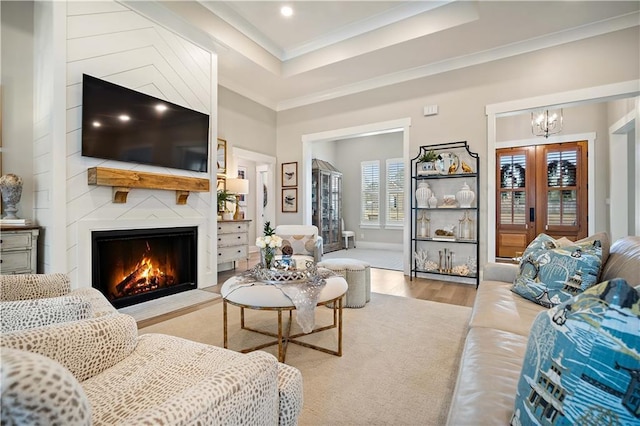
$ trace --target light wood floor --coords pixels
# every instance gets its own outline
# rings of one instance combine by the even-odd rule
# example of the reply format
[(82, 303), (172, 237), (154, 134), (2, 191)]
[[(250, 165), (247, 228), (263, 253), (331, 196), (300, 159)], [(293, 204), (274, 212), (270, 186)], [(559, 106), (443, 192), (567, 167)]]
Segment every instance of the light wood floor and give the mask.
[[(378, 293), (427, 300), (438, 302), (471, 307), (475, 299), (476, 290), (474, 285), (453, 283), (441, 281), (418, 278), (411, 280), (400, 271), (395, 271), (371, 268), (371, 291)], [(222, 284), (227, 279), (256, 265), (259, 260), (259, 255), (255, 252), (248, 261), (240, 261), (236, 263), (236, 268), (229, 271), (219, 272), (217, 281)], [(210, 287), (203, 289), (219, 293), (220, 285)]]

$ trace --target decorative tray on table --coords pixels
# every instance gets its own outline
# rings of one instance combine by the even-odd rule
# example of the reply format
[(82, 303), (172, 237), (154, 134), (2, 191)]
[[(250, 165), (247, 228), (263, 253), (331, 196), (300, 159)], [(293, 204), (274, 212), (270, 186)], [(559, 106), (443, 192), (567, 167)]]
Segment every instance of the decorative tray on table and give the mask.
[(260, 281), (267, 283), (300, 283), (314, 281), (318, 278), (317, 267), (315, 263), (311, 261), (306, 261), (306, 269), (298, 269), (284, 268), (285, 265), (282, 264), (280, 260), (275, 260), (273, 268), (269, 269), (259, 265), (254, 269), (254, 277)]

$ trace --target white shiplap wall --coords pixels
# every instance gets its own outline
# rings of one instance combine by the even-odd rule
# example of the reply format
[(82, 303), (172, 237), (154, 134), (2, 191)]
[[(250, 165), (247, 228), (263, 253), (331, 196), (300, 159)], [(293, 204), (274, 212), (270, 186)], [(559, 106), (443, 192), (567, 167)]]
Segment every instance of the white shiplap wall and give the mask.
[[(81, 157), (81, 128), (82, 74), (87, 74), (211, 115), (215, 104), (212, 75), (215, 62), (212, 54), (119, 3), (118, 2), (67, 2), (66, 103), (66, 204), (67, 268), (74, 287), (90, 286), (90, 232), (95, 229), (164, 227), (173, 226), (199, 226), (198, 257), (198, 287), (215, 284), (216, 269), (215, 248), (212, 244), (216, 237), (215, 214), (211, 207), (216, 205), (213, 192), (191, 194), (186, 205), (176, 205), (174, 191), (132, 189), (125, 204), (113, 204), (111, 187), (91, 186), (87, 185), (87, 169), (95, 166), (209, 178), (209, 174)], [(212, 179), (212, 189), (216, 182)]]

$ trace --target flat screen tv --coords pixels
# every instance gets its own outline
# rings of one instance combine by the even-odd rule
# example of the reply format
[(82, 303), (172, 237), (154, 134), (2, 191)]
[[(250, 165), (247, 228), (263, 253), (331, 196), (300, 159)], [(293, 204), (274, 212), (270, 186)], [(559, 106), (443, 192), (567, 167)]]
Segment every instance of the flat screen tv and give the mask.
[(208, 172), (209, 122), (209, 115), (196, 111), (84, 74), (83, 75), (82, 114), (82, 156), (154, 165), (200, 172)]

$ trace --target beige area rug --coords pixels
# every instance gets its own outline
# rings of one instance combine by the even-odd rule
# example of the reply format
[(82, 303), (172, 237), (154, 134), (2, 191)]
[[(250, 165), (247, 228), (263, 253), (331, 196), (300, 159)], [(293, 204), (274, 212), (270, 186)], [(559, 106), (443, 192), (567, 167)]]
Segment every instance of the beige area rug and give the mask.
[[(373, 293), (371, 301), (362, 309), (344, 309), (344, 327), (343, 356), (339, 357), (292, 344), (288, 347), (286, 363), (301, 370), (304, 382), (304, 406), (300, 421), (301, 425), (441, 425), (446, 421), (449, 404), (456, 378), (459, 361), (471, 308)], [(143, 328), (140, 333), (164, 333), (219, 346), (223, 346), (222, 303), (218, 302), (199, 310)], [(229, 345), (231, 349), (242, 349), (270, 338), (239, 329), (239, 309), (230, 305), (230, 330)], [(275, 328), (277, 317), (275, 312), (247, 310), (247, 325)], [(307, 341), (336, 349), (337, 333), (334, 329), (304, 337)], [(332, 319), (331, 310), (321, 306), (316, 313), (316, 325), (330, 324)], [(276, 355), (277, 345), (263, 350)], [(294, 313), (294, 330), (298, 329)]]

